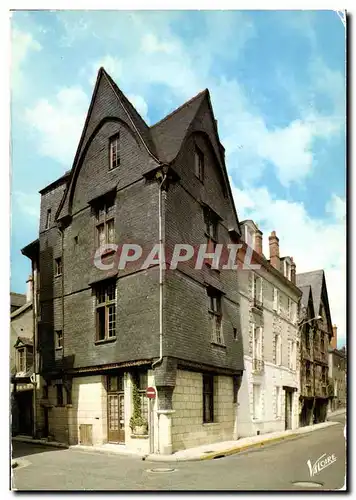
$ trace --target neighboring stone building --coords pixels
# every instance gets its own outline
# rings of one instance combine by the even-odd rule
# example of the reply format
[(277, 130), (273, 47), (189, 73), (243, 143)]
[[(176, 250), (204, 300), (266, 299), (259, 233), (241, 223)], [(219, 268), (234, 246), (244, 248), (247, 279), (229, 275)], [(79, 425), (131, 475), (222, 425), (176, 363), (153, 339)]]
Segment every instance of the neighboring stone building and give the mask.
[(19, 307), (15, 307), (10, 317), (10, 375), (11, 389), (12, 435), (19, 434), (33, 435), (33, 385), (31, 381), (31, 376), (33, 373), (33, 330), (34, 326), (33, 317), (32, 288), (32, 277), (30, 276), (27, 282), (28, 286), (27, 295), (23, 295), (11, 293), (11, 304), (13, 296), (22, 298), (16, 301), (17, 306), (20, 302), (24, 303)]
[(329, 385), (330, 389), (329, 396), (329, 410), (334, 411), (341, 408), (345, 408), (347, 403), (347, 363), (346, 350), (345, 346), (341, 349), (337, 349), (337, 326), (333, 325), (333, 336), (330, 343), (328, 358), (329, 356)]
[(329, 306), (325, 275), (323, 270), (297, 274), (297, 285), (302, 291), (301, 336), (301, 372), (300, 425), (303, 426), (325, 421), (328, 403), (328, 353), (329, 343), (332, 336), (332, 325)]
[(13, 292), (11, 292), (10, 295), (10, 313), (12, 313), (21, 307), (26, 303), (26, 295)]
[[(109, 268), (105, 271), (94, 266), (93, 256), (100, 245), (129, 243), (142, 245), (145, 257), (155, 244), (161, 242), (168, 256), (173, 254), (175, 244), (207, 245), (211, 252), (217, 243), (226, 244), (239, 241), (240, 231), (225, 164), (224, 149), (220, 142), (208, 90), (204, 91), (152, 127), (148, 127), (107, 73), (100, 69), (83, 131), (71, 171), (41, 191), (41, 211), (38, 249), (35, 242), (22, 251), (32, 260), (37, 273), (38, 311), (38, 329), (37, 370), (41, 375), (40, 381), (42, 396), (38, 403), (37, 430), (51, 435), (58, 441), (87, 444), (122, 443), (129, 449), (147, 452), (166, 453), (206, 443), (237, 438), (237, 398), (244, 368), (237, 272), (217, 271), (207, 262), (202, 269), (195, 269), (191, 261), (179, 263), (176, 269), (165, 269), (165, 261), (156, 261), (142, 270), (142, 260), (132, 262), (125, 269), (117, 269), (115, 250), (108, 250), (101, 260)], [(138, 426), (149, 419), (148, 401), (144, 393), (147, 386), (155, 386), (158, 395), (154, 402), (153, 421), (145, 435), (139, 435)], [(283, 286), (297, 297), (299, 292), (287, 280)]]
[(298, 427), (299, 396), (298, 329), (298, 305), (301, 293), (295, 284), (295, 265), (291, 257), (280, 257), (279, 240), (273, 231), (269, 238), (270, 261), (266, 259), (262, 252), (262, 233), (251, 219), (240, 223), (243, 239), (246, 244), (239, 254), (243, 262), (248, 248), (253, 249), (252, 265), (260, 268), (239, 271), (240, 308), (242, 321), (241, 330), (244, 346), (245, 372), (239, 395), (238, 422), (238, 434), (242, 437)]

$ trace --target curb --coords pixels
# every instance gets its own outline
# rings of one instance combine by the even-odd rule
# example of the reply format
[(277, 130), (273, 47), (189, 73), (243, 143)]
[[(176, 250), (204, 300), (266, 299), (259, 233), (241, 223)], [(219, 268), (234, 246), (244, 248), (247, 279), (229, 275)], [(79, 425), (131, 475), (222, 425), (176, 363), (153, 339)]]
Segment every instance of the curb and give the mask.
[(244, 445), (237, 445), (232, 448), (218, 450), (209, 454), (207, 453), (193, 457), (186, 456), (181, 457), (172, 455), (147, 455), (141, 459), (143, 460), (153, 462), (172, 462), (195, 461), (211, 460), (228, 456), (240, 453), (250, 449), (259, 448), (271, 444), (309, 434), (317, 430), (329, 427), (333, 425), (337, 425), (337, 422), (323, 422), (319, 429), (309, 429), (303, 432), (299, 431), (289, 433), (285, 435), (282, 435), (265, 439), (261, 441), (249, 443)]

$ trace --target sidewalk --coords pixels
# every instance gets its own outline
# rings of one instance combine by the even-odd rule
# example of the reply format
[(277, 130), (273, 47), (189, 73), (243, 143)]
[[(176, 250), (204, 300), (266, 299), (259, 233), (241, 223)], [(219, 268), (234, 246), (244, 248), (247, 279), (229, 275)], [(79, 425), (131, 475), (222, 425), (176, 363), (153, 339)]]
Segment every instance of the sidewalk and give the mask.
[(63, 448), (68, 448), (69, 446), (63, 443), (58, 442), (54, 441), (48, 441), (50, 440), (44, 438), (42, 439), (35, 439), (29, 436), (18, 435), (18, 436), (11, 437), (12, 441), (19, 442), (23, 442), (27, 443), (36, 444), (47, 446)]
[(263, 446), (269, 444), (296, 437), (299, 435), (312, 432), (323, 428), (339, 424), (336, 422), (325, 422), (315, 425), (303, 427), (293, 430), (282, 431), (244, 438), (234, 441), (219, 442), (179, 451), (170, 455), (162, 455), (154, 454), (148, 455), (143, 459), (147, 461), (164, 462), (195, 461), (204, 460), (208, 460), (227, 456), (251, 449)]
[(332, 412), (328, 412), (327, 415), (327, 419), (331, 418), (335, 416), (337, 416), (341, 414), (346, 413), (346, 408), (343, 408), (336, 410)]

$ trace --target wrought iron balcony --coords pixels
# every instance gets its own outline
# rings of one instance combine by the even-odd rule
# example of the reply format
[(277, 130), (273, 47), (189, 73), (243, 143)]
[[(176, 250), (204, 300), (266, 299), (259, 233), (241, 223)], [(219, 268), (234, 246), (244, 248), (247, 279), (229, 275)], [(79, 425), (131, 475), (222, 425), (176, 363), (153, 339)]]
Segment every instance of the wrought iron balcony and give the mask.
[(254, 373), (259, 373), (263, 372), (264, 368), (264, 361), (261, 359), (253, 358), (252, 363), (252, 368)]

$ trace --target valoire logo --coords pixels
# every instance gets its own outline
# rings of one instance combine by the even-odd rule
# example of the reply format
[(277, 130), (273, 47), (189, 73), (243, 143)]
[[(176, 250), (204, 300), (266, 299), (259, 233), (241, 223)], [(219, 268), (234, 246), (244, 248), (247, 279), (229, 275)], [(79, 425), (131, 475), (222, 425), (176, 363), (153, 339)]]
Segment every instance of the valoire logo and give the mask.
[(334, 454), (330, 455), (326, 457), (326, 454), (323, 454), (322, 456), (317, 459), (313, 465), (312, 466), (310, 458), (307, 462), (307, 464), (309, 468), (310, 476), (312, 477), (330, 465), (335, 462), (337, 458), (336, 458)]

